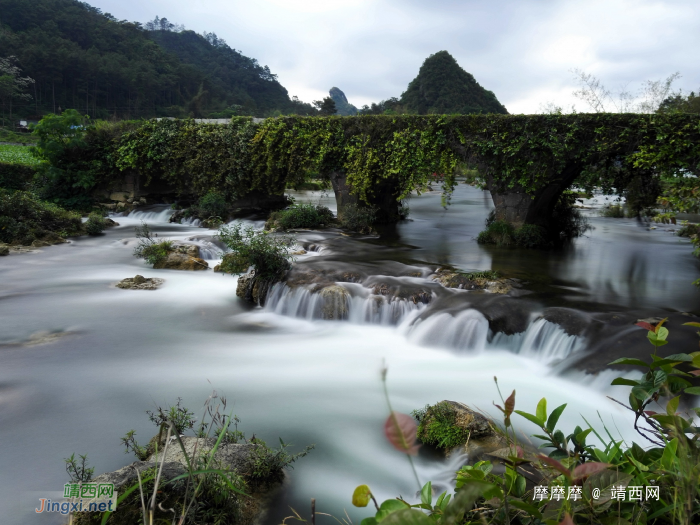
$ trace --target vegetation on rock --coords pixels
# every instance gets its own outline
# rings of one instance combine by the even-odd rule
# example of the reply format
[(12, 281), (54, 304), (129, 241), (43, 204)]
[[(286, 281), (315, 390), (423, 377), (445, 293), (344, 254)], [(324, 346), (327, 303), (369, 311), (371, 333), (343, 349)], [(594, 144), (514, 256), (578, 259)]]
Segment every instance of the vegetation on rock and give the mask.
[(251, 266), (254, 270), (256, 278), (266, 280), (279, 280), (291, 267), (290, 262), (293, 257), (290, 253), (290, 248), (295, 244), (295, 239), (288, 236), (278, 235), (264, 231), (257, 231), (250, 227), (244, 227), (240, 224), (235, 224), (231, 226), (223, 225), (218, 232), (217, 237), (231, 252), (224, 255), (219, 271), (226, 273), (237, 274), (246, 272)]
[(296, 204), (287, 209), (273, 212), (272, 213), (265, 225), (265, 229), (284, 230), (300, 228), (318, 228), (331, 225), (335, 222), (335, 218), (332, 212), (326, 206), (307, 204)]

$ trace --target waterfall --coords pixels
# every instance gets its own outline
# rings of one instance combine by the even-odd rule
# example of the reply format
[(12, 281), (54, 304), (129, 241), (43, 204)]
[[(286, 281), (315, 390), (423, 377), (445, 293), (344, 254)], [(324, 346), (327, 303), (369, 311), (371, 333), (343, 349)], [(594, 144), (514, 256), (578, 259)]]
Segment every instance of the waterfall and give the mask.
[(558, 325), (542, 319), (538, 319), (529, 325), (526, 331), (518, 334), (508, 335), (501, 333), (495, 333), (489, 345), (494, 348), (505, 349), (522, 356), (534, 358), (547, 364), (554, 364), (568, 357), (583, 347), (583, 338), (568, 334)]
[[(133, 210), (126, 215), (127, 218), (134, 219), (145, 222), (160, 223), (167, 223), (170, 217), (175, 211), (169, 207), (166, 208), (147, 211), (137, 210)], [(115, 216), (124, 216), (119, 214), (115, 214)]]
[(415, 304), (411, 301), (390, 296), (375, 295), (361, 285), (354, 283), (344, 283), (327, 287), (318, 292), (314, 292), (308, 288), (302, 287), (291, 288), (283, 283), (277, 283), (270, 291), (266, 300), (265, 310), (277, 314), (312, 320), (330, 319), (335, 320), (344, 320), (358, 324), (398, 325), (415, 316), (427, 306), (422, 303)]
[(530, 324), (525, 332), (508, 335), (500, 332), (492, 335), (489, 341), (490, 330), (487, 319), (475, 309), (466, 309), (455, 315), (445, 312), (419, 319), (405, 329), (407, 338), (413, 342), (426, 346), (437, 346), (464, 352), (473, 352), (485, 350), (505, 350), (526, 357), (531, 358), (548, 365), (556, 364), (579, 350), (583, 347), (583, 339), (577, 336), (569, 335), (559, 326), (543, 319), (539, 319)]

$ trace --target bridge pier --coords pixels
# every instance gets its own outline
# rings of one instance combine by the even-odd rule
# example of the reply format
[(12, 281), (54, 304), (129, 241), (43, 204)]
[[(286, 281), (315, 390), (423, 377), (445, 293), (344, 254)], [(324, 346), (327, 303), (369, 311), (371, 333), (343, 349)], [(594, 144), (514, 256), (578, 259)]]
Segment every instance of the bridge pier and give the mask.
[(525, 224), (534, 224), (549, 230), (552, 226), (552, 215), (557, 202), (564, 191), (569, 188), (572, 183), (581, 172), (582, 166), (577, 163), (568, 163), (560, 173), (550, 179), (549, 183), (530, 195), (520, 185), (512, 188), (506, 188), (501, 184), (497, 184), (492, 177), (488, 177), (488, 188), (491, 192), (492, 198), (496, 208), (495, 213), (496, 220), (506, 221), (517, 228)]
[(381, 223), (393, 223), (398, 222), (401, 218), (400, 210), (401, 205), (396, 199), (398, 192), (396, 185), (389, 180), (385, 180), (377, 184), (374, 189), (374, 193), (369, 199), (369, 203), (360, 202), (360, 199), (355, 195), (351, 193), (352, 188), (347, 183), (346, 174), (336, 171), (328, 175), (334, 191), (338, 210), (337, 217), (342, 220), (345, 209), (348, 205), (366, 206), (368, 205), (377, 208), (376, 222)]

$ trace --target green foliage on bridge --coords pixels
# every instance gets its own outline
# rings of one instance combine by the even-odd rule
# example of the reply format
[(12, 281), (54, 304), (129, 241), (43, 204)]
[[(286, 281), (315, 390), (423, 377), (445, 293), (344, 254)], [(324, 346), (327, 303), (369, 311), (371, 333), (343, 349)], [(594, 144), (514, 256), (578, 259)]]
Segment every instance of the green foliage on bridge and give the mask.
[[(454, 186), (458, 165), (465, 163), (478, 170), (478, 181), (498, 193), (517, 191), (534, 195), (556, 182), (584, 187), (598, 186), (620, 192), (634, 184), (641, 192), (651, 193), (656, 200), (658, 179), (700, 173), (700, 115), (581, 114), (577, 115), (515, 115), (288, 117), (269, 119), (257, 125), (247, 118), (234, 118), (228, 126), (198, 124), (191, 120), (146, 121), (139, 124), (101, 125), (88, 130), (84, 140), (55, 153), (52, 163), (57, 164), (51, 186), (66, 193), (84, 192), (122, 170), (136, 170), (147, 177), (168, 181), (182, 193), (198, 197), (214, 191), (234, 200), (252, 191), (281, 194), (287, 185), (301, 183), (313, 174), (346, 173), (348, 183), (363, 200), (370, 202), (379, 189), (391, 191), (397, 200), (440, 179), (447, 198)], [(61, 184), (60, 173), (67, 184)]]

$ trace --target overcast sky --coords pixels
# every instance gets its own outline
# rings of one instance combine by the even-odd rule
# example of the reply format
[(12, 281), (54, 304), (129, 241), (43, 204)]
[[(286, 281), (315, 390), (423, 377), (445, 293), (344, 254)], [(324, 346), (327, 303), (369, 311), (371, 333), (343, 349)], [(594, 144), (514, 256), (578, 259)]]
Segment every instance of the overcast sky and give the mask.
[(625, 88), (636, 94), (644, 81), (664, 79), (676, 71), (682, 75), (673, 88), (697, 92), (700, 87), (700, 0), (388, 0), (87, 0), (91, 4), (121, 19), (145, 22), (158, 15), (200, 33), (214, 32), (232, 47), (270, 67), (290, 93), (308, 102), (324, 97), (333, 85), (343, 90), (351, 103), (358, 106), (400, 95), (415, 76), (425, 57), (445, 49), (484, 87), (494, 92), (511, 113), (536, 113), (548, 102), (585, 112), (588, 106), (571, 95), (576, 86), (571, 70), (577, 68), (597, 76), (611, 92)]

